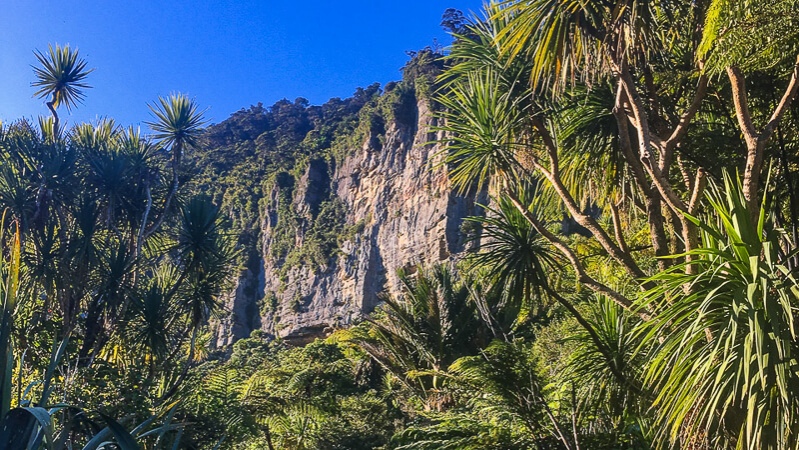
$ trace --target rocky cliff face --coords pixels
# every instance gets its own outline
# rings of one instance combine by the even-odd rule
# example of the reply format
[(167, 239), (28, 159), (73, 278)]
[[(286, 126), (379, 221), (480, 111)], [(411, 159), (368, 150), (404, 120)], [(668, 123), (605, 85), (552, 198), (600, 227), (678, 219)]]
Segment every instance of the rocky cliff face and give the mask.
[[(322, 335), (335, 328), (349, 325), (370, 312), (379, 304), (381, 293), (397, 294), (400, 286), (395, 270), (403, 267), (413, 271), (417, 264), (452, 263), (476, 244), (461, 231), (464, 218), (482, 214), (478, 203), (485, 203), (485, 198), (465, 197), (453, 193), (439, 145), (430, 144), (438, 137), (434, 131), (436, 123), (429, 101), (413, 97), (402, 119), (386, 119), (370, 128), (359, 147), (348, 149), (340, 158), (312, 159), (294, 176), (278, 176), (261, 203), (259, 249), (238, 278), (236, 287), (227, 300), (231, 314), (222, 321), (217, 332), (218, 346), (227, 345), (257, 329), (299, 342)], [(315, 245), (316, 258), (295, 257), (301, 249), (319, 241), (319, 234), (332, 231), (335, 245)], [(282, 253), (274, 250), (287, 242), (289, 248)]]

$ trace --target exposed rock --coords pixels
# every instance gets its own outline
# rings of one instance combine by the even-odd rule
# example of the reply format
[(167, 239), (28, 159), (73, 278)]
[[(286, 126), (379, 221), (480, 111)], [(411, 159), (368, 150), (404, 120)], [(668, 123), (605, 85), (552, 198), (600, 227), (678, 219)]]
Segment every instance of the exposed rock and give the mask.
[[(405, 267), (458, 261), (471, 245), (460, 230), (464, 217), (483, 214), (477, 203), (485, 203), (485, 198), (463, 197), (453, 192), (439, 146), (430, 144), (438, 136), (433, 132), (436, 122), (427, 99), (415, 102), (416, 124), (406, 124), (389, 118), (367, 134), (362, 145), (352, 150), (335, 165), (322, 160), (312, 160), (294, 186), (287, 180), (277, 180), (261, 212), (261, 233), (260, 256), (253, 267), (243, 271), (233, 294), (227, 299), (231, 315), (223, 321), (217, 333), (218, 345), (227, 345), (259, 328), (276, 336), (301, 342), (350, 324), (372, 311), (379, 304), (381, 292), (396, 294), (400, 288), (396, 270)], [(303, 245), (305, 236), (322, 203), (332, 199), (343, 204), (344, 223), (335, 254), (326, 255), (328, 264), (287, 263), (285, 258), (276, 258), (272, 250), (281, 220), (296, 220), (296, 234), (293, 244), (298, 247)], [(281, 194), (286, 188), (292, 191), (290, 198)], [(279, 216), (290, 210), (293, 218)], [(291, 198), (291, 205), (280, 205)]]

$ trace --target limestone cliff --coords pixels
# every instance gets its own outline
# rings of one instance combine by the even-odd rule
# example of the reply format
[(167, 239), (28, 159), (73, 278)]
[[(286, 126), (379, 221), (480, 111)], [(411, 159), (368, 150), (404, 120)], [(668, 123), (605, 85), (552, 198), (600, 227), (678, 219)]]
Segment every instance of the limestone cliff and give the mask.
[(454, 262), (475, 244), (462, 230), (464, 218), (482, 213), (478, 203), (485, 203), (485, 198), (459, 196), (452, 190), (445, 165), (441, 164), (442, 148), (436, 144), (436, 119), (429, 99), (413, 94), (405, 97), (402, 114), (383, 114), (370, 124), (361, 141), (354, 141), (336, 157), (311, 158), (293, 175), (286, 173), (279, 174), (266, 186), (259, 213), (260, 227), (257, 248), (238, 278), (236, 287), (227, 299), (229, 314), (217, 328), (217, 341), (220, 346), (227, 345), (257, 329), (285, 338), (301, 341), (315, 337), (335, 328), (349, 325), (379, 305), (381, 293), (396, 294), (399, 288), (396, 270), (403, 267), (413, 270), (416, 265)]

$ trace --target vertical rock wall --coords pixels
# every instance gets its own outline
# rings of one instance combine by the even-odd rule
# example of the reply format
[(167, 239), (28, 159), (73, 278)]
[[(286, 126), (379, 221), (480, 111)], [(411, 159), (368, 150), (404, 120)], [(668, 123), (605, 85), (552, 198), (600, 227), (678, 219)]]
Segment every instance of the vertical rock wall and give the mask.
[[(262, 220), (260, 257), (241, 273), (236, 287), (227, 300), (231, 313), (218, 328), (218, 344), (225, 346), (259, 328), (273, 335), (300, 342), (322, 335), (335, 328), (349, 325), (379, 305), (381, 292), (397, 293), (400, 285), (395, 271), (400, 268), (457, 261), (471, 245), (460, 230), (464, 218), (483, 213), (477, 203), (486, 203), (486, 198), (462, 197), (453, 192), (445, 164), (441, 165), (441, 147), (429, 143), (436, 140), (434, 129), (436, 122), (428, 101), (422, 100), (415, 103), (416, 123), (402, 123), (390, 119), (358, 149), (350, 149), (337, 166), (324, 160), (312, 161), (291, 188), (290, 205), (281, 205), (290, 198), (279, 194), (287, 186), (278, 180), (261, 212)], [(307, 228), (302, 226), (303, 221), (317, 215), (320, 203), (326, 199), (335, 199), (343, 205), (344, 223), (336, 254), (330, 255), (328, 265), (296, 264), (289, 266), (273, 257), (277, 228), (288, 206), (300, 224), (294, 237), (294, 246), (302, 246)]]

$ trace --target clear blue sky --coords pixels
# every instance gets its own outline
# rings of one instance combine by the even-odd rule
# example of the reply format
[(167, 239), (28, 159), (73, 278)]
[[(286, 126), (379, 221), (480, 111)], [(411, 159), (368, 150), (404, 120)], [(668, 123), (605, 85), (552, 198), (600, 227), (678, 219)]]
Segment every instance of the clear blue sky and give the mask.
[(21, 117), (34, 117), (48, 114), (43, 101), (32, 97), (34, 49), (45, 51), (49, 42), (77, 46), (90, 67), (97, 69), (90, 75), (86, 101), (70, 114), (59, 112), (70, 124), (105, 116), (112, 117), (124, 125), (138, 125), (149, 118), (147, 103), (175, 91), (186, 92), (208, 109), (207, 116), (213, 122), (220, 122), (237, 110), (259, 102), (269, 105), (282, 98), (304, 97), (317, 105), (332, 97), (348, 97), (357, 87), (399, 79), (401, 66), (408, 60), (405, 51), (419, 49), (434, 43), (449, 44), (448, 37), (439, 26), (442, 14), (447, 7), (479, 12), (482, 0), (341, 0), (337, 1), (217, 0), (134, 0), (3, 0), (0, 10), (0, 120), (8, 122)]

